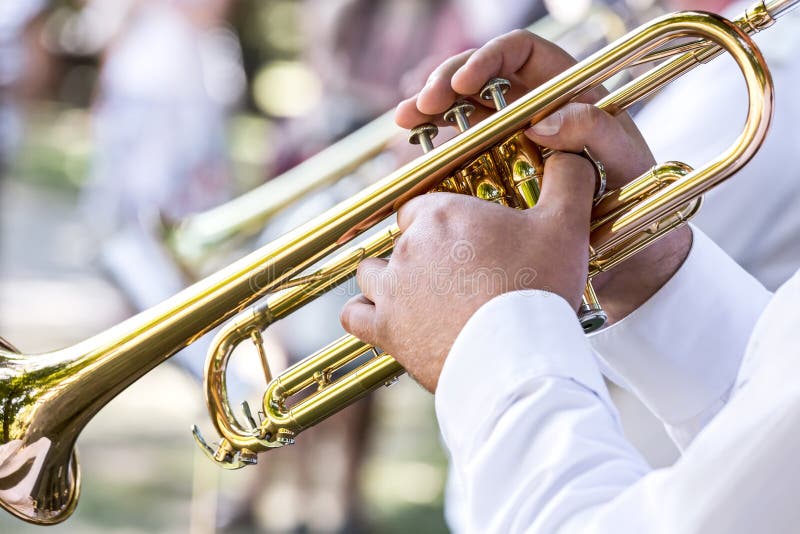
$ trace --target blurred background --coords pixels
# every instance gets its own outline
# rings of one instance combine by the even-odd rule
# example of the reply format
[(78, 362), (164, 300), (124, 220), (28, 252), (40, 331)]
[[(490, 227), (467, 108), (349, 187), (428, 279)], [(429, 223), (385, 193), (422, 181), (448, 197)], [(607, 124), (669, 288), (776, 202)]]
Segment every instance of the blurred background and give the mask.
[[(173, 224), (261, 185), (383, 113), (415, 89), (441, 59), (512, 29), (535, 24), (536, 32), (555, 39), (574, 55), (583, 57), (669, 7), (646, 0), (540, 2), (453, 0), (108, 0), (84, 1), (5, 0), (0, 6), (0, 333), (26, 353), (53, 349), (80, 341), (171, 295), (194, 280), (315, 215), (416, 154), (401, 139), (346, 180), (289, 204), (266, 224), (252, 228), (209, 254), (180, 255), (171, 240)], [(119, 396), (91, 422), (79, 440), (84, 487), (76, 514), (51, 532), (446, 532), (443, 509), (447, 462), (439, 442), (431, 398), (407, 378), (299, 437), (297, 445), (262, 455), (258, 467), (228, 473), (209, 462), (192, 441), (189, 426), (197, 422), (207, 436), (213, 435), (199, 384), (208, 336), (166, 364), (158, 367)], [(351, 285), (266, 333), (270, 362), (277, 366), (287, 366), (341, 334), (335, 311), (354, 289)], [(640, 422), (628, 430), (654, 465), (668, 465), (677, 455), (660, 428), (632, 398), (615, 389), (620, 404)], [(244, 350), (230, 378), (234, 395), (257, 406), (264, 384), (253, 356)], [(0, 532), (30, 532), (40, 530), (1, 513)]]

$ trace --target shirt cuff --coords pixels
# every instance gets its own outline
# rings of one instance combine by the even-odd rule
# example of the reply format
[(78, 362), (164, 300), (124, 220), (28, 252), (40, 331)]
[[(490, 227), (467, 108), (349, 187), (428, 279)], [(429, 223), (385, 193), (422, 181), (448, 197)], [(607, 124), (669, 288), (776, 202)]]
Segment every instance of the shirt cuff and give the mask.
[(470, 445), (480, 424), (493, 413), (498, 402), (503, 402), (517, 384), (539, 377), (559, 377), (574, 380), (596, 394), (610, 407), (611, 401), (590, 346), (579, 324), (575, 312), (563, 298), (547, 291), (518, 291), (498, 296), (482, 306), (469, 320), (459, 334), (444, 364), (435, 395), (436, 412), (445, 442), (450, 450), (465, 451)]
[(600, 358), (600, 366), (610, 379), (636, 394), (651, 411), (667, 425), (675, 427), (709, 417), (708, 410), (718, 410), (732, 388), (751, 333), (757, 320), (770, 298), (769, 292), (696, 227), (692, 227), (694, 236), (692, 248), (683, 265), (663, 287), (644, 304), (620, 322), (590, 336), (591, 343)]

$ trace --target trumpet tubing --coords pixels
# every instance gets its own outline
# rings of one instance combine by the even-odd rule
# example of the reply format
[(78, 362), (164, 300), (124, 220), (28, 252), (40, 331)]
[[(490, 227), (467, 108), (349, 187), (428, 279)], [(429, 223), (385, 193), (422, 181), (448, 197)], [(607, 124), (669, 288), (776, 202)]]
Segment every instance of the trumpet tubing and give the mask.
[[(606, 110), (617, 111), (722, 50), (729, 52), (742, 71), (749, 92), (749, 111), (743, 131), (730, 149), (695, 171), (677, 162), (658, 166), (621, 190), (609, 192), (596, 204), (591, 238), (590, 275), (612, 267), (684, 221), (697, 207), (700, 195), (735, 172), (753, 155), (765, 136), (772, 109), (772, 83), (760, 52), (738, 25), (714, 15), (690, 12), (661, 17), (633, 32), (438, 147), (397, 170), (355, 196), (157, 306), (75, 346), (45, 354), (21, 355), (8, 344), (0, 343), (0, 413), (3, 423), (0, 433), (0, 506), (16, 516), (37, 524), (54, 524), (68, 518), (77, 504), (80, 476), (75, 450), (76, 437), (94, 414), (126, 387), (173, 354), (236, 315), (216, 336), (207, 364), (206, 396), (213, 424), (223, 440), (215, 450), (194, 434), (208, 454), (223, 466), (234, 468), (254, 463), (259, 452), (291, 443), (299, 432), (402, 373), (398, 362), (349, 336), (343, 338), (273, 379), (262, 349), (263, 366), (269, 385), (262, 404), (264, 419), (257, 422), (246, 405), (244, 427), (235, 417), (227, 396), (224, 371), (235, 346), (247, 339), (259, 342), (261, 330), (352, 275), (361, 258), (388, 254), (398, 230), (392, 228), (340, 253), (310, 276), (302, 273), (393, 212), (409, 198), (437, 189), (460, 192), (522, 208), (535, 203), (542, 156), (519, 132), (673, 39), (694, 36), (712, 43), (671, 60), (620, 90), (600, 103)], [(774, 17), (799, 0), (762, 2), (748, 12), (748, 32), (771, 24)], [(316, 392), (293, 405), (290, 398), (308, 387)], [(264, 303), (248, 308), (264, 296), (275, 293)], [(488, 96), (498, 103), (503, 96), (495, 91)], [(367, 359), (352, 372), (346, 368)]]

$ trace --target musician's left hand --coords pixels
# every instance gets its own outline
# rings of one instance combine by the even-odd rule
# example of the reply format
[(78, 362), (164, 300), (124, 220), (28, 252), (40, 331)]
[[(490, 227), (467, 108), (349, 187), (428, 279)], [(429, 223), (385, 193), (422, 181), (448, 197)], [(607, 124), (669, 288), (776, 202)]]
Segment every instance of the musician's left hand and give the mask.
[(526, 289), (542, 289), (564, 298), (574, 308), (578, 307), (587, 275), (589, 219), (595, 185), (595, 172), (588, 160), (573, 154), (557, 153), (547, 160), (540, 202), (532, 209), (520, 211), (463, 195), (432, 193), (411, 200), (398, 211), (398, 223), (403, 233), (397, 242), (390, 260), (368, 259), (360, 264), (356, 278), (363, 293), (347, 303), (341, 314), (341, 321), (347, 331), (393, 355), (427, 390), (435, 391), (444, 361), (455, 339), (467, 321), (480, 306), (501, 293)]

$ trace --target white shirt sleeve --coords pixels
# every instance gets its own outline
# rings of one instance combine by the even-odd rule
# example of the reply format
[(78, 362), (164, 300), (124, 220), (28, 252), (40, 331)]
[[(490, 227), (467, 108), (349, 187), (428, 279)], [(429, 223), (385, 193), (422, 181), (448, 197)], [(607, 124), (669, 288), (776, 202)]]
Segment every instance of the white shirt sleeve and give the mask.
[(552, 533), (576, 512), (607, 501), (647, 473), (650, 467), (625, 438), (591, 349), (572, 310), (564, 299), (544, 291), (508, 293), (492, 300), (476, 312), (459, 335), (445, 363), (436, 394), (436, 410), (445, 443), (464, 493), (465, 524), (468, 532), (518, 532), (529, 528), (534, 532)]
[(685, 449), (695, 436), (726, 403), (731, 392), (750, 336), (758, 318), (772, 295), (754, 278), (738, 265), (700, 230), (694, 227), (692, 248), (685, 262), (672, 278), (643, 305), (619, 323), (590, 336), (591, 344), (599, 358), (601, 370), (613, 381), (632, 392), (664, 423), (669, 434), (681, 449)]
[[(624, 437), (592, 352), (569, 305), (559, 297), (543, 292), (516, 292), (497, 297), (478, 310), (459, 335), (445, 363), (436, 394), (436, 411), (453, 466), (464, 489), (465, 532), (488, 533), (570, 534), (574, 533), (739, 534), (754, 532), (794, 532), (800, 518), (796, 503), (800, 465), (796, 452), (800, 442), (796, 429), (800, 421), (800, 393), (784, 377), (797, 375), (799, 358), (792, 328), (787, 327), (773, 371), (757, 374), (742, 387), (723, 412), (711, 421), (675, 466), (653, 472)], [(758, 345), (772, 350), (778, 345), (763, 343)]]

